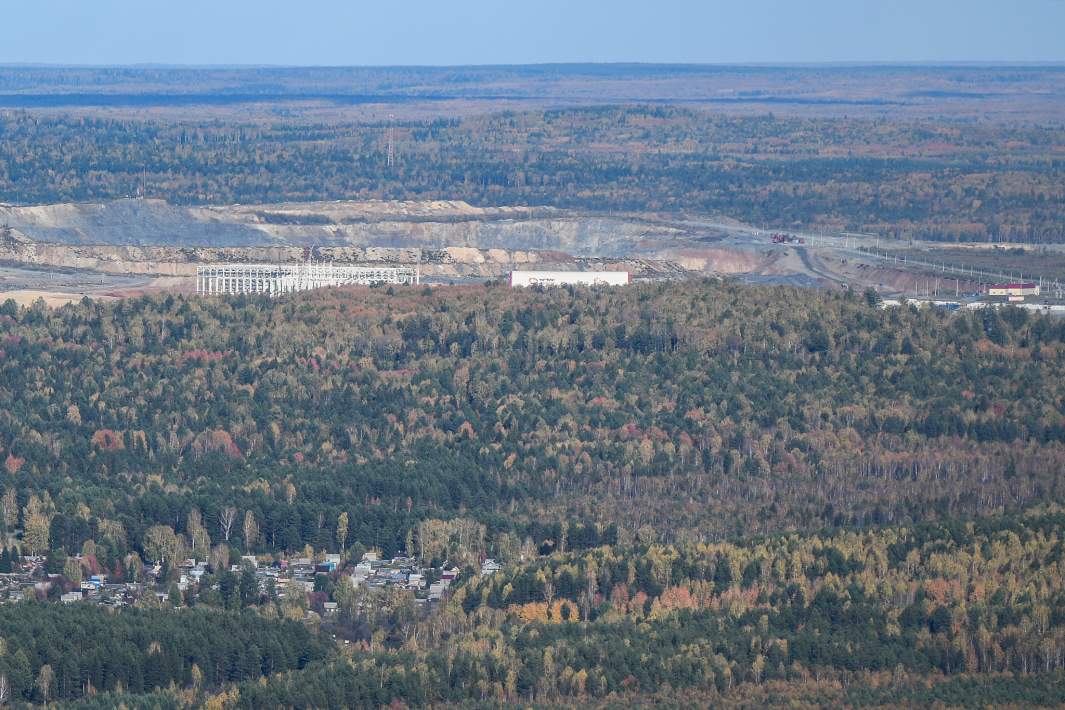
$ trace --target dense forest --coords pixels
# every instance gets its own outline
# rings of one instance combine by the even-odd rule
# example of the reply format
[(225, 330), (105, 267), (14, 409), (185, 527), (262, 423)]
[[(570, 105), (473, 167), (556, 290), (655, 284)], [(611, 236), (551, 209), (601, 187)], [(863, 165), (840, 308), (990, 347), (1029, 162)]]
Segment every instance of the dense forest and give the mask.
[(921, 704), (940, 698), (917, 678), (968, 678), (968, 689), (951, 688), (944, 698), (963, 705), (995, 700), (982, 676), (1025, 680), (1006, 691), (1012, 700), (1051, 704), (1065, 702), (1061, 671), (1065, 645), (1065, 595), (1061, 586), (1064, 518), (1059, 512), (1023, 518), (812, 536), (778, 536), (737, 544), (641, 546), (622, 550), (609, 547), (518, 565), (499, 575), (469, 583), (454, 596), (452, 606), (426, 624), (425, 636), (394, 654), (334, 660), (241, 687), (237, 707), (337, 707), (385, 704), (396, 697), (415, 704), (438, 702), (580, 699), (581, 704), (657, 690), (694, 691), (687, 701), (671, 698), (665, 705), (714, 704), (745, 684), (778, 684), (794, 696), (844, 678), (848, 705)]
[(123, 690), (135, 694), (176, 685), (213, 687), (303, 666), (328, 654), (327, 643), (298, 622), (273, 620), (251, 613), (240, 614), (200, 609), (193, 610), (129, 609), (117, 615), (87, 604), (70, 606), (26, 602), (0, 607), (3, 648), (0, 657), (0, 668), (10, 684), (10, 697), (22, 697), (41, 701), (90, 695), (97, 691)]
[[(148, 525), (178, 523), (194, 505), (213, 515), (226, 495), (264, 520), (263, 543), (275, 549), (298, 549), (330, 526), (315, 521), (324, 507), (334, 520), (342, 498), (360, 506), (351, 519), (378, 531), (397, 525), (392, 540), (353, 529), (351, 538), (395, 550), (414, 519), (464, 508), (485, 511), (546, 499), (568, 511), (682, 532), (689, 527), (717, 536), (751, 529), (902, 520), (990, 511), (1059, 494), (1056, 474), (1065, 438), (1060, 372), (1065, 323), (1012, 310), (950, 315), (937, 311), (877, 310), (860, 297), (732, 287), (709, 282), (688, 287), (650, 286), (619, 292), (534, 294), (489, 287), (439, 293), (364, 291), (353, 301), (345, 294), (312, 294), (302, 301), (209, 301), (162, 297), (49, 309), (4, 307), (1, 440), (10, 484), (22, 497), (46, 491), (67, 514), (53, 519), (54, 532), (79, 546), (88, 530), (75, 531), (79, 503), (98, 515), (114, 516), (137, 540)], [(116, 479), (136, 486), (128, 502), (116, 498), (109, 486)], [(878, 509), (887, 494), (896, 497), (890, 510)]]
[(19, 512), (37, 495), (53, 543), (74, 553), (106, 523), (121, 555), (138, 548), (148, 527), (165, 524), (184, 534), (190, 509), (212, 521), (229, 505), (254, 514), (260, 533), (249, 550), (290, 550), (327, 545), (342, 509), (351, 517), (350, 539), (394, 554), (417, 521), (470, 512), (496, 536), (556, 540), (559, 521), (616, 526), (625, 541), (645, 527), (681, 538), (704, 539), (833, 525), (897, 523), (993, 512), (1060, 496), (1065, 444), (1062, 368), (1065, 355), (1065, 321), (1012, 309), (959, 313), (909, 308), (879, 310), (870, 296), (745, 287), (709, 281), (608, 291), (524, 291), (495, 286), (435, 290), (406, 288), (319, 292), (293, 299), (145, 297), (106, 304), (86, 301), (61, 308), (0, 306), (0, 457), (4, 457), (3, 488), (16, 496)]
[[(8, 611), (15, 626), (5, 626), (6, 651), (0, 662), (27, 689), (27, 699), (68, 698), (79, 708), (129, 707), (318, 708), (425, 706), (490, 707), (519, 702), (570, 707), (661, 707), (783, 705), (791, 707), (968, 707), (1007, 703), (1058, 706), (1065, 701), (1065, 593), (1062, 586), (1065, 515), (1058, 509), (943, 524), (760, 537), (737, 543), (607, 546), (519, 563), (496, 575), (468, 581), (427, 617), (410, 621), (402, 639), (378, 648), (348, 647), (321, 658), (321, 646), (265, 608), (261, 620), (226, 637), (196, 627), (235, 614), (201, 610), (127, 611), (113, 617), (118, 640), (141, 650), (126, 665), (73, 642), (59, 653), (49, 643), (59, 622), (94, 630), (107, 613), (24, 604)], [(171, 646), (155, 641), (168, 624), (182, 624)], [(211, 641), (193, 649), (181, 645), (200, 634)], [(241, 623), (257, 618), (245, 610)]]
[[(1061, 465), (1065, 462), (1065, 321), (1012, 308), (958, 312), (905, 306), (881, 310), (874, 293), (801, 291), (707, 280), (612, 289), (509, 289), (497, 284), (453, 288), (377, 287), (310, 292), (286, 298), (207, 299), (164, 295), (62, 306), (0, 304), (0, 576), (10, 568), (13, 553), (43, 556), (47, 571), (74, 581), (101, 570), (117, 581), (144, 582), (146, 566), (158, 560), (165, 570), (188, 555), (211, 562), (197, 592), (161, 589), (130, 610), (56, 606), (53, 591), (0, 608), (0, 672), (15, 702), (70, 701), (85, 706), (331, 707), (522, 702), (587, 704), (642, 701), (766, 703), (781, 697), (817, 704), (970, 704), (1003, 688), (1034, 703), (1061, 704), (1065, 620)], [(400, 592), (366, 596), (350, 592), (345, 567), (372, 548), (463, 570), (446, 598), (428, 610)], [(314, 593), (260, 593), (249, 574), (227, 568), (243, 554), (320, 556), (339, 551), (341, 566), (316, 580)], [(340, 605), (328, 623), (309, 612), (327, 598)], [(485, 556), (500, 560), (503, 571), (479, 578), (476, 567)]]
[(959, 241), (1063, 242), (1065, 144), (1060, 127), (760, 116), (730, 117), (706, 111), (660, 106), (631, 106), (523, 112), (396, 123), (396, 165), (386, 167), (387, 123), (297, 119), (244, 122), (229, 120), (150, 120), (14, 111), (0, 112), (0, 201), (30, 203), (97, 200), (143, 193), (183, 204), (348, 199), (464, 199), (476, 205), (546, 205), (590, 211), (646, 211), (724, 216), (770, 227), (872, 231), (887, 237)]

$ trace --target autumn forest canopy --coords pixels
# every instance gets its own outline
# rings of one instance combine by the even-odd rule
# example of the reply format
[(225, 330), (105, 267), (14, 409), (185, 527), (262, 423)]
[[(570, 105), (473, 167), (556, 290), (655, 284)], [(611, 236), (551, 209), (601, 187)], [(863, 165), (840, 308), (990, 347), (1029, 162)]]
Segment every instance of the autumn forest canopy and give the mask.
[[(1065, 240), (1065, 68), (1054, 65), (551, 65), (455, 67), (0, 66), (0, 203), (9, 215), (0, 236), (19, 264), (0, 264), (0, 282), (105, 292), (105, 271), (186, 274), (143, 285), (131, 274), (100, 298), (0, 299), (0, 708), (277, 710), (299, 708), (1065, 707), (1065, 318), (1012, 306), (953, 309), (882, 302), (899, 283), (844, 251), (816, 250), (812, 233), (864, 232), (901, 259), (1058, 279)], [(463, 285), (343, 287), (270, 297), (197, 297), (179, 292), (194, 262), (295, 257), (364, 259), (378, 265), (420, 257), (426, 279), (458, 278)], [(498, 281), (470, 284), (517, 263), (629, 268), (636, 281), (624, 287), (511, 288)], [(881, 293), (833, 279), (841, 289), (754, 285), (686, 269), (728, 269), (734, 245), (767, 261), (752, 278), (791, 283), (786, 258), (813, 275), (860, 274)], [(240, 205), (240, 222), (216, 231), (226, 206)], [(34, 239), (68, 241), (58, 260)], [(95, 244), (107, 233), (132, 247)], [(158, 203), (217, 207), (179, 211)]]
[[(623, 105), (402, 120), (316, 120), (277, 109), (268, 120), (216, 119), (207, 107), (203, 118), (157, 119), (96, 111), (82, 114), (0, 110), (0, 202), (42, 203), (115, 199), (140, 193), (182, 204), (218, 204), (347, 199), (463, 199), (477, 205), (547, 205), (597, 213), (646, 212), (727, 217), (770, 228), (863, 231), (901, 239), (1046, 243), (1065, 241), (1065, 142), (1060, 125), (984, 123), (916, 117), (889, 121), (870, 117), (730, 116), (702, 109), (657, 105)], [(395, 166), (387, 167), (387, 134), (394, 130)]]
[[(207, 299), (164, 295), (62, 306), (0, 304), (0, 577), (28, 556), (40, 556), (57, 581), (101, 573), (135, 583), (157, 562), (164, 580), (186, 556), (210, 562), (196, 590), (169, 586), (129, 610), (52, 603), (59, 589), (0, 609), (0, 668), (17, 702), (67, 701), (83, 707), (176, 707), (208, 701), (223, 707), (333, 707), (521, 702), (580, 706), (643, 702), (764, 704), (782, 696), (814, 706), (1001, 702), (1060, 703), (1065, 642), (1065, 482), (1065, 320), (1011, 308), (951, 312), (932, 308), (880, 308), (875, 294), (755, 287), (711, 279), (607, 289), (512, 290), (501, 285), (338, 289), (282, 298)], [(460, 571), (444, 599), (427, 608), (400, 592), (353, 591), (346, 574), (368, 549)], [(262, 594), (240, 555), (278, 559), (339, 553), (340, 567), (317, 575), (312, 593)], [(499, 560), (501, 572), (479, 576), (484, 558)], [(337, 605), (332, 617), (314, 620), (326, 601)], [(102, 632), (114, 646), (79, 643)]]

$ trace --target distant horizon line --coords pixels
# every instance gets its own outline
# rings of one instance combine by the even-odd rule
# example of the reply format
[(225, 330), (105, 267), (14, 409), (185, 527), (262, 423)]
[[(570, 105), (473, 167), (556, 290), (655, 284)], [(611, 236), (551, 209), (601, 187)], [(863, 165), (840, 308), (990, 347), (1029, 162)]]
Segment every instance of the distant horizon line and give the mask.
[(983, 59), (951, 60), (843, 60), (821, 61), (729, 61), (715, 62), (635, 61), (567, 61), (511, 63), (438, 64), (302, 64), (246, 63), (178, 63), (156, 62), (117, 63), (14, 62), (0, 61), (0, 69), (192, 69), (205, 70), (238, 69), (438, 69), (568, 67), (671, 67), (704, 68), (727, 67), (782, 68), (850, 68), (873, 67), (1056, 67), (1065, 68), (1065, 58), (1054, 60), (1005, 60)]

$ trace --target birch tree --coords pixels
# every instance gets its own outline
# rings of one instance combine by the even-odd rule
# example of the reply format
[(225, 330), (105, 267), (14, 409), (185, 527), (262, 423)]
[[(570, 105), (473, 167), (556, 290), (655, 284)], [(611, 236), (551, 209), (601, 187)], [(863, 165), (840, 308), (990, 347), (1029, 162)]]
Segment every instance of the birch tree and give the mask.
[(256, 521), (254, 513), (249, 509), (245, 514), (243, 523), (244, 547), (246, 552), (251, 552), (258, 541), (259, 535), (259, 527)]
[(220, 511), (219, 518), (219, 526), (224, 539), (227, 543), (230, 541), (232, 530), (237, 518), (237, 509), (232, 506), (227, 506)]
[(345, 549), (345, 545), (348, 534), (348, 529), (349, 517), (347, 512), (345, 510), (339, 514), (336, 532), (336, 536), (341, 553)]

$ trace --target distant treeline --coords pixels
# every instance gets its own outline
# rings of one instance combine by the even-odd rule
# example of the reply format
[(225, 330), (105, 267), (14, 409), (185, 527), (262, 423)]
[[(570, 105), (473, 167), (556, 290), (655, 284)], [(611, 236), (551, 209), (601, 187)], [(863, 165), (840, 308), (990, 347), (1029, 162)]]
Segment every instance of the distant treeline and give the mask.
[[(708, 113), (661, 106), (542, 111), (396, 125), (397, 165), (386, 166), (386, 125), (311, 123), (296, 119), (254, 124), (128, 121), (109, 118), (45, 116), (20, 112), (0, 113), (0, 201), (40, 203), (109, 199), (140, 193), (180, 203), (240, 203), (357, 198), (410, 199), (464, 199), (479, 205), (546, 205), (596, 211), (657, 211), (726, 215), (760, 225), (873, 231), (888, 236), (949, 240), (1065, 241), (1065, 160), (1053, 150), (1065, 141), (1061, 128), (972, 126), (963, 130), (944, 124), (759, 117), (723, 117)], [(165, 95), (173, 102), (231, 102), (243, 96), (223, 93)], [(8, 100), (99, 102), (97, 94), (39, 95)], [(108, 98), (138, 104), (151, 99), (143, 93)], [(329, 95), (331, 100), (360, 101), (373, 94)], [(266, 96), (288, 101), (287, 93)]]

